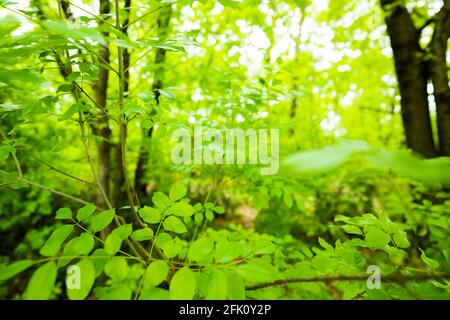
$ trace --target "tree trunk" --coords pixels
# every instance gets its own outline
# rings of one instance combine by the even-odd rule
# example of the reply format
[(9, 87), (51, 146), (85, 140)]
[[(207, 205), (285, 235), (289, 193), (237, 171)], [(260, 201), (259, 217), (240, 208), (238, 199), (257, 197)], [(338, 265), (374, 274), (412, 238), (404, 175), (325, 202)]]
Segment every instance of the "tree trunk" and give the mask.
[(386, 12), (386, 21), (387, 29), (390, 39), (395, 61), (395, 68), (401, 96), (402, 119), (406, 137), (406, 145), (416, 153), (428, 158), (436, 156), (437, 153), (434, 144), (429, 109), (427, 88), (428, 76), (426, 63), (421, 59), (422, 51), (419, 43), (420, 37), (420, 33), (415, 26), (407, 9), (403, 3), (395, 0), (381, 0), (382, 9)]
[[(149, 158), (149, 140), (152, 136), (153, 132), (153, 127), (143, 133), (143, 140), (141, 144), (137, 166), (135, 172), (135, 179), (134, 183), (136, 192), (138, 197), (143, 197), (146, 193), (146, 184), (145, 179)], [(152, 86), (152, 90), (154, 93), (156, 105), (159, 105), (160, 91), (163, 85), (164, 70), (164, 66), (166, 55), (166, 50), (162, 48), (157, 48), (155, 58), (155, 67), (154, 81)], [(171, 6), (164, 6), (161, 10), (158, 19), (158, 35), (160, 39), (164, 38), (167, 36), (169, 24), (172, 12)]]
[(437, 110), (437, 124), (439, 140), (440, 155), (446, 156), (450, 156), (450, 90), (446, 56), (448, 40), (450, 36), (450, 0), (444, 0), (444, 6), (436, 16), (435, 28), (430, 46), (431, 57), (430, 66), (431, 79), (432, 79)]

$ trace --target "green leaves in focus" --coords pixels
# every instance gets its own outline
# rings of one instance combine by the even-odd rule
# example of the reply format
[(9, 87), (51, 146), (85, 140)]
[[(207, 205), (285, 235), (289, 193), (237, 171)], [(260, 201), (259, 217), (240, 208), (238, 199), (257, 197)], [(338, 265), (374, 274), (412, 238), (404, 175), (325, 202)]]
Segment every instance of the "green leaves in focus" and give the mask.
[(93, 286), (96, 277), (96, 273), (95, 268), (92, 262), (88, 259), (83, 259), (73, 266), (70, 267), (67, 273), (66, 278), (67, 295), (70, 300), (82, 300), (86, 298), (89, 294)]
[(0, 282), (5, 281), (13, 277), (27, 269), (35, 263), (31, 260), (20, 260), (0, 269)]
[(158, 261), (153, 261), (147, 268), (145, 272), (143, 284), (144, 288), (149, 287), (154, 287), (162, 283), (167, 277), (169, 273), (169, 268), (166, 262), (162, 260), (156, 260)]
[(40, 254), (44, 256), (55, 256), (58, 252), (59, 251), (62, 244), (66, 239), (72, 232), (74, 227), (73, 225), (64, 225), (59, 227), (51, 234), (51, 235), (49, 239), (45, 242), (44, 246), (40, 249)]
[(44, 264), (37, 269), (33, 274), (27, 286), (25, 293), (25, 300), (45, 300), (49, 299), (52, 293), (55, 283), (57, 275), (57, 270), (56, 263), (53, 261)]
[(78, 210), (76, 217), (79, 222), (80, 222), (86, 219), (92, 215), (95, 211), (96, 210), (96, 206), (93, 204), (88, 204)]
[(197, 288), (196, 279), (196, 274), (188, 268), (183, 268), (178, 270), (175, 274), (171, 280), (169, 289), (170, 299), (175, 300), (188, 300), (193, 299), (196, 293)]
[(115, 215), (115, 213), (114, 209), (110, 209), (102, 212), (98, 214), (93, 217), (91, 223), (91, 227), (94, 233), (102, 230), (106, 228), (112, 221)]

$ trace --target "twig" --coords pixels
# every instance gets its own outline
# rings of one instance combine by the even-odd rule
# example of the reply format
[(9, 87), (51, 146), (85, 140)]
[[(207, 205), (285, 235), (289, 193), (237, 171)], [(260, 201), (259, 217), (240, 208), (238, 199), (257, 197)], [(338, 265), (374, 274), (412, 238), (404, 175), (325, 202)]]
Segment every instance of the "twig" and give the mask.
[[(119, 83), (119, 93), (118, 106), (121, 113), (120, 115), (119, 124), (120, 133), (119, 134), (119, 143), (122, 160), (121, 166), (125, 184), (128, 200), (130, 204), (132, 214), (135, 221), (142, 227), (146, 227), (146, 225), (142, 222), (137, 213), (135, 207), (128, 175), (126, 155), (126, 117), (123, 111), (124, 106), (125, 74), (124, 65), (123, 50), (121, 46), (117, 46), (118, 51), (118, 61), (119, 71), (118, 75)], [(119, 31), (122, 31), (123, 29), (120, 24), (120, 9), (119, 0), (115, 0), (116, 12), (116, 24), (115, 28)]]
[(72, 2), (67, 0), (66, 2), (67, 2), (74, 7), (75, 7), (84, 12), (94, 17), (104, 23), (109, 25), (109, 26), (113, 27), (115, 26), (106, 20), (97, 15), (92, 13), (85, 9), (77, 5)]
[(87, 139), (85, 131), (84, 122), (81, 111), (78, 112), (80, 128), (81, 136), (82, 143), (84, 147), (87, 159), (98, 188), (104, 199), (109, 209), (113, 208), (112, 207), (112, 206), (97, 175), (95, 168), (90, 151), (87, 141)]
[[(23, 177), (17, 177), (16, 180), (19, 181), (23, 182), (31, 186), (33, 186), (53, 193), (67, 198), (82, 204), (89, 204), (91, 203), (87, 201), (82, 199), (68, 194), (57, 190), (29, 180)], [(0, 173), (4, 174), (8, 173), (0, 169)], [(104, 210), (103, 208), (97, 207), (98, 210)]]
[(88, 184), (92, 185), (96, 185), (96, 183), (90, 182), (78, 177), (74, 176), (59, 169), (50, 164), (47, 163), (39, 159), (32, 155), (30, 155), (31, 157), (40, 163), (46, 166), (50, 169), (61, 174), (78, 181)]
[[(298, 278), (293, 278), (281, 279), (269, 282), (262, 283), (246, 287), (248, 291), (261, 289), (273, 286), (297, 283), (320, 282), (345, 281), (366, 281), (369, 275), (343, 275), (339, 276), (321, 276)], [(418, 281), (437, 280), (441, 279), (450, 280), (450, 274), (430, 274), (412, 275), (408, 275), (394, 274), (396, 275), (381, 276), (381, 280), (385, 282), (392, 282), (401, 283), (409, 281)]]

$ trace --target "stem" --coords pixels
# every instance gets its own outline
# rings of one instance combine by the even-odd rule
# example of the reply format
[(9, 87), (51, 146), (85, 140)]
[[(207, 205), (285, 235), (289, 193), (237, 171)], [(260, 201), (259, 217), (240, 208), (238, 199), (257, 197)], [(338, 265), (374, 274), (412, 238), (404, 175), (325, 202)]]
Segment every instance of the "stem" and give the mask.
[[(344, 275), (340, 276), (322, 276), (299, 278), (294, 278), (282, 279), (258, 284), (246, 287), (247, 292), (248, 291), (261, 289), (273, 286), (297, 283), (320, 282), (345, 281), (366, 281), (369, 275), (357, 275), (355, 276)], [(425, 281), (429, 280), (450, 279), (450, 274), (432, 274), (410, 275), (403, 275), (397, 274), (395, 275), (381, 276), (381, 280), (385, 282), (391, 282), (402, 283), (408, 281)]]
[[(119, 94), (118, 105), (121, 112), (119, 122), (119, 127), (120, 131), (119, 136), (119, 142), (122, 159), (121, 165), (125, 184), (126, 191), (128, 199), (134, 219), (142, 228), (147, 226), (140, 219), (136, 211), (134, 203), (127, 169), (126, 148), (126, 126), (127, 120), (125, 114), (122, 112), (124, 107), (124, 88), (125, 84), (123, 50), (119, 45), (118, 47), (118, 64), (119, 68), (118, 72), (119, 86)], [(120, 23), (120, 13), (119, 0), (115, 0), (116, 22), (116, 28), (118, 31), (122, 30)]]
[(92, 185), (96, 185), (96, 183), (90, 182), (78, 177), (72, 175), (57, 168), (52, 165), (45, 162), (39, 159), (32, 155), (30, 155), (31, 157), (40, 163), (48, 167), (49, 169), (59, 173), (63, 175), (78, 181), (88, 184)]
[(94, 165), (90, 151), (87, 141), (87, 139), (85, 131), (84, 120), (83, 120), (81, 111), (78, 112), (80, 128), (82, 140), (86, 155), (88, 161), (93, 175), (96, 182), (97, 186), (105, 201), (109, 209), (113, 209), (110, 202), (99, 179), (97, 174), (96, 173)]
[[(39, 188), (64, 197), (85, 205), (91, 203), (87, 201), (82, 199), (68, 194), (54, 189), (35, 182), (29, 180), (23, 177), (17, 177), (16, 180), (19, 181), (23, 182), (31, 186)], [(7, 172), (0, 170), (1, 175), (2, 174), (6, 174)], [(97, 207), (98, 210), (103, 210), (105, 209), (101, 208)]]

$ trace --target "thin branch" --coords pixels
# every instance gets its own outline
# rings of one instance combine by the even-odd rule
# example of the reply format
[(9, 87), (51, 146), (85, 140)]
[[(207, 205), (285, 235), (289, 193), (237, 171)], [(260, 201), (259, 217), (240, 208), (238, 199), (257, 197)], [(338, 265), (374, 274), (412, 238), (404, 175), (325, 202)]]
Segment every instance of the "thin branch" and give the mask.
[[(247, 291), (262, 289), (267, 287), (297, 283), (321, 282), (346, 281), (366, 281), (370, 275), (342, 275), (340, 276), (321, 276), (298, 278), (290, 278), (277, 280), (258, 284), (246, 287)], [(446, 273), (447, 274), (431, 274), (409, 275), (404, 275), (398, 274), (385, 276), (381, 276), (381, 281), (388, 282), (403, 283), (409, 281), (418, 281), (439, 280), (441, 279), (450, 280), (450, 274)]]
[(31, 157), (40, 163), (44, 165), (50, 169), (63, 175), (78, 181), (88, 184), (92, 185), (96, 185), (96, 183), (90, 182), (78, 177), (74, 176), (59, 169), (50, 164), (43, 161), (39, 159), (32, 155), (30, 155)]
[[(146, 227), (146, 224), (141, 221), (136, 211), (134, 203), (130, 184), (129, 179), (127, 167), (126, 148), (126, 124), (127, 120), (125, 115), (123, 112), (124, 105), (125, 77), (124, 63), (123, 50), (121, 46), (117, 46), (118, 51), (119, 81), (119, 94), (118, 105), (120, 112), (121, 110), (119, 125), (120, 132), (119, 135), (119, 143), (122, 160), (121, 166), (125, 183), (125, 186), (129, 203), (130, 203), (131, 211), (135, 221), (142, 227)], [(115, 0), (116, 12), (116, 29), (120, 31), (127, 28), (126, 26), (122, 28), (120, 24), (120, 9), (119, 0)]]
[(114, 27), (114, 25), (106, 20), (97, 15), (92, 13), (85, 9), (77, 5), (70, 1), (66, 0), (66, 2), (84, 12), (94, 17), (104, 23), (110, 25), (108, 26)]
[(85, 95), (91, 102), (95, 104), (95, 106), (99, 108), (102, 111), (110, 118), (117, 123), (118, 123), (118, 120), (116, 119), (108, 113), (106, 109), (99, 105), (84, 89), (75, 81), (73, 81), (73, 82), (79, 91)]
[[(40, 189), (45, 190), (50, 192), (64, 197), (72, 200), (79, 203), (84, 204), (89, 204), (91, 203), (87, 201), (82, 199), (49, 187), (43, 185), (29, 180), (23, 177), (17, 177), (16, 180), (20, 182), (23, 182), (31, 186), (36, 187)], [(2, 174), (7, 174), (7, 172), (0, 170), (1, 175)], [(98, 207), (96, 208), (101, 211), (105, 209)]]
[(420, 34), (424, 31), (423, 30), (436, 21), (436, 17), (434, 16), (426, 20), (426, 22), (420, 27), (418, 29), (419, 34)]
[(80, 128), (81, 136), (82, 143), (84, 147), (87, 159), (98, 188), (104, 199), (109, 209), (113, 208), (112, 207), (112, 206), (97, 175), (93, 161), (87, 141), (84, 124), (84, 120), (83, 120), (81, 111), (78, 112)]
[(153, 9), (147, 12), (126, 24), (126, 25), (123, 26), (123, 28), (127, 28), (131, 25), (144, 18), (156, 12), (164, 7), (170, 6), (177, 2), (171, 2), (173, 3), (168, 3), (164, 6), (161, 6), (155, 9)]
[(130, 64), (124, 71), (125, 72), (129, 71), (129, 69), (133, 66), (140, 60), (144, 57), (148, 55), (148, 53), (152, 51), (154, 49), (152, 46), (151, 48), (147, 50), (134, 61), (131, 63)]

